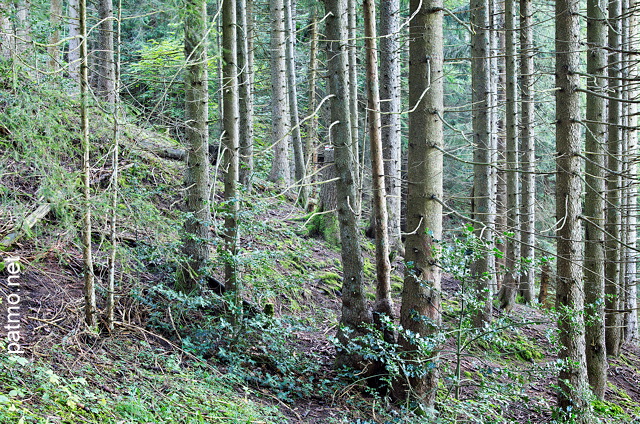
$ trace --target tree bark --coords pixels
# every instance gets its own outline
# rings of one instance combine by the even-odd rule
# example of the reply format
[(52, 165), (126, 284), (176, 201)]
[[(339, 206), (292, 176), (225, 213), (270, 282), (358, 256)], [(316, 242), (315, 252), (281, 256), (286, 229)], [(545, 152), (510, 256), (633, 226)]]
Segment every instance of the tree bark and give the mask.
[(272, 107), (272, 140), (274, 156), (269, 178), (280, 188), (287, 188), (290, 183), (290, 172), (288, 154), (289, 144), (290, 116), (287, 95), (286, 62), (285, 53), (286, 49), (284, 0), (270, 0), (270, 8), (272, 29), (271, 34), (271, 73), (272, 95), (271, 103)]
[(48, 56), (48, 66), (50, 70), (55, 72), (59, 70), (61, 65), (60, 52), (60, 48), (58, 44), (60, 40), (60, 23), (62, 12), (62, 0), (51, 0), (50, 5), (50, 20), (52, 31), (49, 41), (50, 46), (47, 48)]
[(388, 221), (390, 249), (404, 255), (404, 248), (401, 238), (401, 187), (402, 183), (401, 174), (401, 123), (400, 119), (401, 97), (400, 66), (400, 46), (398, 41), (400, 28), (400, 0), (382, 0), (380, 10), (380, 74), (381, 122), (381, 133), (383, 149), (387, 208), (389, 217)]
[(82, 164), (83, 176), (83, 197), (84, 203), (82, 235), (83, 245), (85, 316), (85, 322), (89, 328), (94, 328), (97, 323), (97, 314), (95, 284), (95, 279), (93, 265), (91, 231), (91, 204), (92, 206), (90, 187), (91, 177), (90, 154), (89, 126), (88, 119), (88, 98), (89, 94), (88, 77), (87, 23), (86, 0), (79, 0), (79, 34), (81, 38), (80, 49), (80, 107), (83, 156)]
[[(357, 191), (355, 175), (357, 171), (352, 153), (351, 120), (349, 105), (348, 42), (347, 24), (348, 20), (347, 0), (326, 0), (325, 4), (327, 17), (326, 22), (327, 49), (328, 57), (329, 91), (331, 95), (331, 138), (334, 144), (336, 174), (338, 179), (336, 183), (337, 199), (337, 212), (340, 230), (343, 274), (342, 309), (338, 338), (344, 345), (350, 339), (364, 333), (363, 325), (373, 322), (371, 311), (365, 297), (365, 291), (363, 271), (363, 260), (359, 240), (355, 202)], [(345, 365), (358, 366), (358, 360), (343, 350), (337, 354), (336, 362), (338, 366)], [(345, 327), (353, 332), (344, 332)]]
[(237, 0), (236, 4), (238, 24), (237, 28), (238, 46), (238, 72), (239, 120), (239, 159), (240, 163), (239, 174), (239, 182), (244, 185), (247, 190), (251, 192), (251, 186), (254, 163), (253, 157), (254, 132), (253, 127), (254, 113), (253, 90), (253, 19), (252, 10), (253, 0)]
[(208, 129), (208, 87), (207, 56), (207, 23), (206, 2), (202, 0), (186, 0), (185, 9), (185, 55), (187, 60), (185, 113), (186, 138), (188, 145), (185, 185), (186, 209), (189, 214), (184, 223), (184, 232), (183, 251), (188, 260), (182, 268), (179, 278), (179, 289), (188, 293), (197, 289), (199, 279), (210, 258), (209, 246), (208, 242), (211, 217), (210, 213), (209, 190)]
[(80, 57), (80, 45), (79, 16), (79, 0), (69, 0), (68, 7), (69, 22), (68, 27), (68, 34), (70, 38), (68, 45), (68, 56), (69, 76), (72, 81), (76, 81), (79, 79)]
[(100, 21), (99, 29), (99, 58), (97, 70), (98, 82), (98, 86), (97, 95), (105, 101), (111, 104), (115, 103), (115, 70), (114, 51), (113, 0), (99, 0), (98, 5), (98, 9)]
[(391, 296), (391, 287), (390, 280), (391, 266), (389, 256), (389, 241), (385, 181), (381, 134), (380, 102), (377, 51), (376, 11), (373, 0), (364, 0), (363, 4), (364, 18), (365, 42), (367, 61), (367, 83), (369, 132), (372, 169), (373, 202), (375, 219), (376, 261), (376, 303), (373, 310), (378, 315), (383, 314), (393, 319), (394, 314)]
[(284, 0), (285, 6), (286, 57), (288, 97), (292, 129), (292, 140), (294, 155), (294, 165), (295, 183), (297, 186), (295, 190), (298, 194), (298, 201), (302, 206), (306, 208), (308, 197), (308, 186), (306, 183), (306, 165), (303, 148), (298, 110), (296, 73), (295, 52), (295, 48), (296, 28), (294, 22), (293, 0)]
[[(585, 227), (585, 313), (588, 324), (586, 328), (586, 355), (587, 373), (592, 391), (599, 399), (603, 399), (606, 387), (607, 371), (605, 340), (604, 304), (605, 286), (605, 258), (604, 243), (605, 238), (602, 224), (605, 220), (605, 174), (606, 158), (604, 146), (606, 145), (606, 100), (594, 94), (588, 94), (586, 100), (586, 158), (585, 173), (586, 191), (584, 213), (586, 218)], [(605, 49), (607, 42), (607, 21), (606, 11), (598, 0), (587, 0), (587, 75), (587, 90), (606, 95), (607, 83), (605, 76), (607, 62)]]
[[(609, 311), (605, 314), (606, 330), (606, 344), (607, 356), (614, 357), (619, 355), (622, 339), (622, 317), (620, 313), (622, 296), (619, 283), (620, 279), (621, 247), (620, 241), (621, 233), (621, 162), (620, 124), (621, 103), (616, 100), (609, 100), (609, 118), (608, 159), (606, 224), (605, 228), (608, 236), (606, 242), (606, 263), (605, 308)], [(612, 50), (608, 56), (609, 95), (617, 99), (621, 98), (622, 94), (620, 75), (622, 66), (621, 62), (622, 56), (618, 50), (621, 45), (620, 39), (621, 29), (621, 0), (613, 0), (608, 3), (609, 19), (608, 45)]]
[[(636, 213), (638, 206), (638, 189), (636, 184), (638, 177), (638, 165), (634, 159), (638, 153), (638, 109), (636, 103), (629, 102), (627, 112), (628, 119), (627, 126), (627, 188), (626, 241), (627, 245), (625, 262), (625, 306), (629, 311), (625, 316), (625, 341), (629, 343), (637, 343), (639, 339), (638, 329), (637, 272), (637, 253), (635, 249), (637, 245), (637, 218)], [(624, 11), (627, 17), (625, 50), (631, 52), (638, 48), (640, 34), (639, 27), (638, 8), (640, 4), (637, 0), (627, 0), (625, 3), (626, 7)], [(640, 77), (637, 55), (629, 54), (627, 58), (627, 69), (629, 81), (636, 80)], [(637, 84), (627, 84), (626, 91), (629, 99), (637, 99), (639, 91)]]
[(521, 99), (520, 108), (521, 120), (520, 144), (521, 188), (521, 209), (520, 218), (521, 256), (527, 267), (523, 269), (520, 279), (520, 290), (526, 303), (531, 303), (534, 297), (535, 281), (535, 269), (534, 265), (535, 249), (535, 137), (534, 60), (533, 27), (533, 0), (520, 0), (520, 93)]
[(583, 315), (584, 305), (582, 286), (581, 252), (582, 230), (580, 223), (582, 182), (581, 177), (581, 134), (580, 99), (578, 94), (580, 63), (580, 21), (578, 0), (557, 0), (555, 7), (556, 19), (555, 45), (556, 49), (556, 188), (556, 217), (559, 223), (556, 233), (557, 239), (557, 256), (556, 308), (559, 314), (558, 321), (560, 351), (558, 357), (564, 363), (559, 372), (557, 398), (561, 414), (575, 416), (578, 423), (589, 421), (589, 404), (585, 396), (588, 380), (586, 371), (585, 350), (585, 331)]
[(348, 87), (349, 91), (349, 104), (351, 120), (351, 147), (356, 171), (354, 175), (357, 192), (357, 197), (354, 204), (354, 209), (359, 217), (361, 210), (361, 204), (363, 185), (362, 181), (360, 180), (363, 164), (360, 159), (359, 138), (359, 121), (358, 98), (358, 85), (357, 42), (357, 0), (347, 0), (348, 16), (348, 67), (349, 83)]
[[(406, 268), (400, 320), (403, 329), (428, 337), (439, 330), (440, 322), (441, 273), (438, 265), (437, 244), (442, 235), (442, 209), (443, 129), (441, 120), (443, 112), (443, 43), (442, 0), (411, 0), (410, 8), (413, 18), (410, 25), (409, 109), (413, 111), (409, 116), (407, 227), (413, 230), (406, 238), (405, 257)], [(418, 353), (414, 344), (400, 334), (401, 349), (409, 353), (409, 360), (414, 360), (422, 365), (416, 373), (396, 382), (395, 393), (404, 398), (408, 397), (429, 407), (433, 407), (438, 381), (438, 366), (428, 366), (438, 362), (438, 351), (431, 352), (431, 357), (424, 357), (425, 352)]]
[(317, 107), (317, 93), (316, 89), (318, 72), (318, 22), (315, 7), (312, 12), (311, 22), (309, 74), (309, 91), (308, 114), (310, 118), (307, 131), (307, 137), (305, 147), (305, 156), (307, 159), (307, 172), (310, 177), (308, 182), (312, 183), (318, 178), (315, 175), (316, 165), (318, 161), (318, 115), (315, 111)]
[(224, 169), (224, 197), (226, 205), (224, 237), (225, 249), (225, 285), (228, 292), (233, 296), (234, 310), (241, 313), (241, 288), (239, 282), (237, 265), (238, 243), (238, 228), (237, 217), (239, 210), (237, 183), (239, 176), (239, 162), (238, 158), (239, 142), (239, 117), (237, 63), (237, 21), (235, 0), (225, 0), (222, 7), (223, 93), (224, 125), (224, 135), (222, 140), (224, 147), (223, 163)]
[(501, 308), (509, 312), (515, 305), (519, 284), (519, 273), (517, 267), (520, 261), (519, 206), (518, 173), (519, 168), (518, 157), (518, 141), (517, 137), (518, 123), (516, 72), (517, 74), (516, 55), (515, 0), (505, 0), (505, 80), (506, 114), (505, 118), (506, 134), (506, 189), (507, 201), (506, 205), (507, 219), (507, 230), (513, 236), (505, 236), (506, 240), (506, 273), (502, 285), (500, 296)]
[(484, 304), (476, 314), (474, 321), (475, 325), (480, 327), (491, 320), (493, 291), (495, 286), (495, 258), (492, 252), (494, 244), (495, 216), (496, 212), (494, 198), (493, 176), (494, 172), (491, 166), (494, 155), (492, 151), (493, 137), (490, 121), (491, 107), (490, 68), (491, 64), (490, 55), (489, 18), (488, 13), (490, 9), (488, 0), (471, 0), (472, 24), (474, 32), (471, 38), (472, 93), (473, 112), (472, 121), (475, 148), (474, 153), (474, 184), (473, 217), (483, 225), (476, 227), (476, 234), (486, 242), (486, 250), (472, 266), (472, 272), (475, 277), (478, 300)]

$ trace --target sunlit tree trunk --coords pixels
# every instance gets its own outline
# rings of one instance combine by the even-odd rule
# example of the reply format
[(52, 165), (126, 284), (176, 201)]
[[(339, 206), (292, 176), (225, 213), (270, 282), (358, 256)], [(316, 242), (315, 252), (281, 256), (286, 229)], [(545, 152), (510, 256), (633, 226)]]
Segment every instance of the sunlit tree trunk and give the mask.
[(587, 93), (586, 106), (586, 158), (585, 173), (586, 191), (584, 212), (585, 216), (585, 313), (587, 322), (586, 331), (586, 359), (589, 382), (593, 392), (599, 399), (603, 399), (606, 386), (607, 370), (604, 317), (605, 271), (604, 233), (603, 226), (605, 219), (605, 175), (606, 157), (605, 153), (606, 139), (606, 100), (599, 96), (606, 95), (607, 85), (605, 76), (607, 62), (605, 49), (607, 41), (607, 18), (606, 11), (598, 0), (587, 0), (587, 45), (589, 49), (587, 53), (587, 89), (595, 94)]
[(284, 0), (270, 0), (271, 26), (271, 74), (272, 96), (271, 100), (272, 118), (272, 140), (274, 156), (270, 173), (269, 179), (281, 188), (288, 187), (290, 183), (290, 172), (288, 155), (289, 145), (290, 115), (287, 94), (286, 63), (285, 15)]
[(108, 330), (113, 330), (115, 325), (115, 297), (117, 238), (118, 194), (119, 187), (118, 183), (119, 173), (119, 156), (121, 125), (119, 88), (120, 89), (121, 34), (122, 0), (119, 0), (118, 9), (118, 15), (116, 23), (114, 61), (114, 100), (112, 112), (113, 120), (113, 157), (112, 164), (113, 170), (111, 183), (112, 195), (111, 199), (110, 224), (111, 248), (109, 258), (109, 272), (108, 279), (106, 317)]
[[(622, 317), (620, 313), (622, 294), (619, 283), (620, 278), (621, 246), (620, 242), (621, 232), (621, 179), (620, 174), (621, 170), (620, 121), (621, 103), (617, 100), (609, 100), (609, 132), (608, 143), (606, 231), (608, 236), (606, 242), (606, 296), (605, 301), (606, 311), (606, 343), (607, 355), (612, 357), (619, 355), (622, 339)], [(608, 3), (609, 7), (609, 22), (608, 45), (612, 50), (609, 54), (608, 74), (610, 87), (609, 92), (611, 97), (617, 99), (621, 98), (622, 93), (620, 76), (622, 55), (618, 50), (621, 45), (621, 0), (613, 0)]]
[(476, 326), (481, 326), (491, 320), (493, 289), (495, 285), (495, 261), (492, 251), (494, 244), (495, 215), (494, 188), (494, 171), (491, 166), (494, 157), (492, 128), (490, 120), (492, 95), (490, 86), (491, 72), (489, 25), (489, 0), (471, 0), (472, 24), (474, 32), (471, 37), (472, 98), (473, 107), (472, 122), (475, 148), (474, 153), (474, 184), (473, 215), (476, 220), (483, 224), (476, 227), (476, 234), (486, 242), (486, 250), (473, 265), (473, 274), (475, 278), (479, 299), (485, 305), (476, 314), (474, 321)]
[(224, 0), (222, 8), (222, 40), (223, 62), (223, 89), (224, 129), (223, 141), (224, 151), (223, 157), (224, 177), (224, 196), (226, 207), (224, 235), (225, 251), (225, 282), (227, 290), (231, 293), (236, 311), (241, 313), (241, 289), (239, 282), (237, 265), (238, 243), (238, 224), (237, 219), (239, 207), (237, 188), (237, 183), (239, 176), (239, 162), (238, 158), (239, 142), (239, 117), (237, 63), (237, 21), (235, 0)]
[(587, 422), (589, 403), (585, 397), (588, 382), (585, 355), (585, 331), (583, 315), (584, 306), (581, 244), (583, 231), (580, 223), (582, 182), (580, 97), (578, 92), (580, 67), (580, 12), (578, 0), (556, 0), (556, 32), (555, 36), (556, 62), (556, 179), (557, 257), (556, 306), (558, 314), (559, 342), (561, 349), (558, 355), (562, 363), (558, 378), (558, 406), (562, 414), (571, 414), (580, 423)]
[[(329, 93), (334, 96), (331, 99), (331, 138), (334, 144), (337, 200), (337, 213), (340, 230), (342, 264), (343, 272), (342, 301), (342, 313), (338, 338), (344, 344), (349, 339), (362, 334), (362, 325), (372, 322), (372, 314), (365, 297), (362, 254), (360, 246), (360, 237), (354, 208), (357, 191), (355, 176), (357, 171), (351, 145), (351, 120), (349, 104), (349, 85), (348, 62), (347, 0), (326, 0), (325, 5), (327, 17), (326, 24)], [(357, 366), (357, 359), (343, 350), (338, 352), (337, 361), (338, 366), (345, 364)], [(353, 332), (345, 332), (342, 328), (349, 328)]]
[(79, 0), (69, 0), (68, 7), (69, 22), (68, 25), (68, 35), (70, 38), (68, 45), (68, 53), (69, 77), (74, 81), (78, 80), (79, 76), (80, 58), (80, 50), (79, 48), (80, 44), (79, 17)]
[(98, 88), (97, 93), (102, 99), (111, 104), (115, 103), (115, 89), (114, 91), (115, 77), (114, 46), (113, 4), (112, 0), (100, 0), (98, 3), (98, 9), (100, 21), (99, 42), (99, 58), (97, 70)]
[(85, 322), (89, 328), (94, 328), (97, 323), (97, 315), (95, 281), (93, 264), (91, 232), (92, 232), (91, 213), (92, 202), (90, 189), (91, 181), (90, 146), (89, 134), (88, 99), (89, 94), (88, 77), (87, 21), (86, 0), (80, 0), (78, 9), (79, 15), (79, 33), (81, 40), (79, 51), (80, 55), (80, 96), (81, 118), (81, 128), (83, 152), (82, 166), (83, 170), (83, 193), (84, 207), (82, 235), (83, 244), (85, 315)]
[(185, 0), (185, 41), (186, 71), (185, 132), (187, 143), (187, 159), (185, 185), (186, 209), (189, 214), (185, 220), (184, 229), (183, 252), (188, 259), (182, 268), (179, 278), (179, 289), (188, 293), (197, 289), (199, 278), (210, 258), (209, 245), (210, 212), (209, 195), (208, 121), (208, 102), (207, 41), (207, 23), (206, 2), (202, 0)]
[(250, 192), (254, 164), (253, 163), (254, 126), (253, 77), (253, 21), (252, 8), (253, 0), (237, 0), (236, 4), (238, 24), (237, 28), (238, 46), (238, 66), (239, 72), (238, 76), (239, 90), (239, 141), (240, 145), (239, 156), (240, 165), (239, 174), (239, 180)]
[(404, 253), (401, 237), (401, 185), (401, 115), (400, 48), (399, 39), (400, 23), (400, 0), (380, 0), (380, 87), (381, 109), (381, 132), (384, 160), (385, 184), (387, 195), (388, 222), (390, 249), (397, 252)]
[[(440, 309), (441, 273), (438, 265), (437, 244), (442, 235), (442, 211), (443, 131), (442, 123), (443, 105), (443, 25), (441, 0), (412, 0), (410, 6), (411, 14), (415, 15), (410, 25), (409, 107), (412, 111), (409, 116), (407, 227), (413, 230), (407, 235), (405, 247), (406, 254), (405, 261), (406, 267), (400, 319), (404, 329), (427, 337), (438, 331), (441, 321)], [(438, 381), (438, 368), (426, 366), (425, 360), (437, 365), (437, 351), (429, 359), (416, 354), (416, 346), (401, 334), (399, 341), (402, 349), (409, 353), (409, 361), (423, 362), (418, 372), (395, 381), (394, 392), (404, 398), (409, 398), (430, 407), (434, 404)]]
[[(625, 341), (635, 343), (639, 340), (638, 330), (637, 291), (637, 263), (638, 253), (634, 250), (637, 246), (637, 228), (638, 188), (637, 184), (638, 176), (638, 166), (635, 160), (638, 150), (638, 110), (637, 103), (629, 102), (627, 110), (628, 120), (627, 125), (627, 161), (628, 165), (627, 180), (627, 206), (626, 239), (627, 245), (625, 263), (625, 306), (628, 311), (625, 317)], [(638, 49), (640, 45), (639, 14), (640, 1), (636, 0), (628, 0), (625, 4), (625, 13), (627, 21), (625, 34), (626, 38), (625, 50), (631, 52)], [(638, 81), (640, 77), (637, 55), (629, 54), (627, 58), (628, 81)], [(631, 83), (626, 86), (628, 99), (637, 100), (639, 92), (637, 83)]]

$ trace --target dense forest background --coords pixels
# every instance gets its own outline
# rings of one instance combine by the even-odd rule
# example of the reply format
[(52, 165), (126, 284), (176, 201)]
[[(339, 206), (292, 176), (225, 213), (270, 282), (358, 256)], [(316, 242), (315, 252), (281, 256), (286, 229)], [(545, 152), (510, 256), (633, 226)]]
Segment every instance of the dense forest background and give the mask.
[(637, 422), (640, 418), (637, 274), (639, 44), (638, 3), (634, 0), (518, 0), (393, 0), (257, 1), (0, 0), (0, 289), (1, 295), (0, 422), (74, 422), (543, 423)]

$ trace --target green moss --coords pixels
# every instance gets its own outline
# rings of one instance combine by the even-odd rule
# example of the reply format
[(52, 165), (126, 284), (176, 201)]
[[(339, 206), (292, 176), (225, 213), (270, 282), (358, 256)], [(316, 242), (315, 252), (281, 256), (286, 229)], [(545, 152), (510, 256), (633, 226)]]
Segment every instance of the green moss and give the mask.
[(328, 292), (333, 292), (342, 290), (342, 278), (339, 274), (332, 272), (327, 272), (322, 274), (318, 277), (320, 281), (323, 285), (322, 289)]
[(627, 416), (623, 408), (619, 405), (609, 401), (595, 400), (591, 402), (593, 409), (598, 415), (602, 415), (610, 417), (618, 417)]
[(370, 279), (374, 279), (376, 276), (376, 272), (375, 267), (372, 263), (368, 258), (364, 258), (363, 265), (363, 270), (365, 278)]
[(333, 246), (338, 246), (340, 245), (338, 221), (334, 213), (322, 213), (314, 212), (310, 217), (306, 223), (307, 235), (311, 237), (320, 237)]

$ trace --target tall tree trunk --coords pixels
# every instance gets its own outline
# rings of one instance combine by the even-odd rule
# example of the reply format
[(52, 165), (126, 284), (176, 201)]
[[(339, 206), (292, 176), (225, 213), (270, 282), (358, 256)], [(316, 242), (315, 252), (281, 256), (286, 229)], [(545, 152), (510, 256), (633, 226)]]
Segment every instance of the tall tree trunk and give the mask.
[(286, 59), (285, 19), (284, 0), (270, 0), (270, 8), (272, 29), (271, 30), (271, 73), (272, 95), (271, 103), (272, 107), (272, 140), (274, 155), (272, 167), (268, 178), (282, 188), (288, 187), (290, 183), (290, 172), (288, 155), (289, 145), (290, 116), (287, 96)]
[(391, 297), (389, 247), (388, 222), (384, 168), (382, 149), (381, 130), (380, 102), (377, 51), (376, 11), (373, 0), (364, 0), (363, 4), (366, 56), (367, 54), (367, 78), (368, 114), (372, 176), (374, 214), (375, 218), (376, 260), (376, 278), (377, 276), (375, 313), (386, 315), (392, 319), (394, 313)]
[(60, 48), (58, 44), (60, 40), (60, 23), (62, 12), (62, 0), (51, 0), (50, 5), (50, 22), (52, 30), (49, 40), (50, 45), (47, 49), (48, 55), (48, 66), (50, 70), (55, 72), (59, 70), (61, 65), (60, 54)]
[(79, 79), (80, 57), (80, 42), (79, 17), (79, 0), (69, 0), (68, 7), (69, 22), (68, 27), (68, 34), (70, 38), (68, 45), (68, 54), (69, 76), (72, 81), (76, 81)]
[[(416, 229), (406, 236), (405, 255), (406, 268), (401, 310), (401, 324), (404, 329), (427, 337), (438, 331), (441, 322), (440, 309), (441, 276), (438, 264), (437, 244), (442, 234), (442, 209), (443, 131), (441, 118), (443, 113), (443, 37), (442, 0), (411, 0), (410, 8), (413, 18), (410, 25), (409, 107), (412, 112), (409, 117), (407, 228)], [(430, 366), (438, 362), (436, 350), (429, 359), (417, 353), (415, 345), (401, 334), (400, 341), (401, 348), (409, 354), (409, 360), (414, 360), (422, 365), (417, 372), (396, 382), (395, 392), (405, 398), (409, 397), (429, 407), (433, 406), (438, 382), (438, 371), (436, 366)]]
[(521, 127), (520, 138), (520, 165), (522, 170), (521, 181), (521, 210), (520, 217), (521, 257), (528, 266), (522, 271), (520, 279), (520, 290), (526, 303), (531, 303), (534, 298), (535, 280), (534, 253), (535, 243), (535, 141), (534, 125), (535, 121), (534, 76), (533, 11), (533, 0), (520, 0), (520, 93), (521, 97), (520, 122)]
[(239, 112), (239, 159), (240, 163), (239, 174), (239, 182), (244, 185), (246, 189), (250, 191), (253, 171), (253, 147), (254, 141), (253, 118), (254, 113), (253, 90), (253, 19), (252, 10), (253, 0), (236, 0), (236, 7), (238, 24), (237, 28), (238, 46), (238, 54)]
[(585, 313), (588, 324), (586, 328), (586, 353), (587, 373), (592, 391), (599, 399), (603, 399), (606, 387), (607, 371), (604, 318), (605, 272), (604, 231), (601, 224), (605, 222), (605, 176), (606, 158), (604, 146), (606, 145), (606, 113), (607, 101), (600, 95), (606, 95), (607, 85), (605, 73), (607, 64), (605, 47), (607, 43), (607, 21), (606, 10), (602, 8), (599, 0), (587, 0), (587, 43), (588, 47), (587, 58), (587, 89), (595, 94), (587, 93), (586, 112), (587, 126), (585, 147), (586, 151), (586, 191), (584, 212), (585, 216)]
[(507, 202), (506, 206), (507, 218), (507, 230), (514, 235), (506, 237), (506, 272), (502, 286), (500, 299), (502, 308), (508, 311), (514, 308), (519, 285), (519, 277), (517, 266), (520, 260), (519, 209), (518, 172), (519, 168), (518, 159), (518, 141), (517, 136), (518, 124), (517, 99), (516, 33), (515, 23), (516, 9), (515, 0), (505, 0), (505, 80), (506, 114), (505, 118), (506, 134), (506, 186)]
[(306, 208), (306, 204), (308, 199), (308, 186), (306, 183), (306, 166), (303, 148), (298, 110), (296, 74), (295, 49), (296, 28), (294, 22), (293, 0), (284, 0), (285, 6), (286, 53), (286, 61), (288, 89), (288, 97), (292, 129), (292, 140), (294, 155), (294, 162), (295, 184), (299, 186), (295, 190), (298, 194), (298, 202)]
[(88, 98), (89, 94), (88, 79), (87, 19), (86, 6), (86, 0), (79, 0), (79, 34), (81, 38), (80, 51), (80, 90), (81, 126), (83, 153), (82, 167), (83, 171), (83, 191), (84, 209), (82, 234), (83, 244), (84, 276), (85, 320), (88, 327), (93, 328), (97, 325), (97, 316), (95, 281), (93, 265), (91, 233), (92, 229), (91, 216), (91, 205), (92, 205), (90, 188), (91, 180), (90, 151), (88, 112)]
[(225, 259), (225, 281), (227, 290), (232, 293), (235, 311), (241, 312), (241, 288), (239, 284), (237, 265), (238, 243), (238, 225), (237, 218), (239, 207), (237, 188), (237, 183), (239, 176), (239, 162), (238, 158), (239, 142), (239, 117), (237, 63), (237, 24), (235, 0), (224, 0), (222, 8), (223, 91), (224, 129), (223, 143), (224, 147), (223, 163), (224, 169), (224, 197), (226, 204), (224, 239), (226, 252)]
[(318, 161), (317, 148), (318, 150), (318, 115), (315, 111), (317, 107), (317, 93), (316, 89), (318, 72), (318, 22), (315, 7), (312, 12), (311, 22), (309, 74), (309, 88), (308, 114), (310, 117), (307, 132), (307, 137), (305, 145), (305, 156), (307, 159), (307, 172), (310, 176), (309, 183), (315, 182), (315, 165)]
[[(606, 242), (606, 265), (605, 270), (606, 278), (605, 297), (606, 317), (606, 345), (607, 355), (611, 357), (619, 355), (622, 339), (622, 317), (620, 313), (622, 294), (619, 283), (620, 278), (621, 248), (620, 240), (621, 234), (621, 214), (620, 210), (621, 202), (621, 168), (620, 121), (621, 103), (617, 100), (609, 100), (609, 121), (607, 190), (606, 231), (608, 236)], [(608, 45), (612, 50), (609, 54), (608, 75), (610, 83), (609, 95), (616, 99), (621, 98), (622, 94), (620, 75), (622, 54), (618, 51), (621, 45), (620, 39), (621, 29), (621, 0), (613, 0), (608, 3), (609, 7), (609, 22)]]
[(357, 192), (357, 197), (353, 206), (357, 215), (360, 215), (363, 183), (360, 179), (364, 163), (360, 160), (359, 141), (359, 121), (358, 98), (358, 85), (357, 42), (357, 0), (347, 0), (348, 16), (348, 63), (349, 85), (349, 103), (351, 119), (351, 147), (355, 162), (356, 171), (354, 175)]
[(120, 114), (120, 99), (119, 95), (120, 83), (121, 37), (122, 0), (119, 0), (117, 21), (115, 37), (114, 66), (114, 88), (113, 121), (113, 155), (112, 166), (113, 170), (111, 183), (112, 195), (111, 201), (110, 222), (111, 248), (109, 258), (109, 266), (106, 315), (107, 326), (109, 330), (113, 330), (115, 325), (115, 292), (116, 270), (117, 236), (116, 237), (117, 225), (118, 199), (119, 158), (120, 138), (121, 129)]
[(489, 123), (491, 130), (491, 152), (492, 158), (490, 162), (493, 166), (491, 170), (493, 195), (491, 200), (495, 202), (495, 224), (494, 240), (495, 246), (502, 254), (494, 256), (495, 282), (495, 290), (499, 291), (503, 282), (506, 265), (506, 259), (507, 245), (504, 233), (514, 230), (507, 227), (507, 156), (506, 123), (505, 114), (501, 113), (502, 108), (498, 106), (506, 104), (505, 85), (505, 73), (506, 58), (505, 53), (504, 0), (489, 0), (490, 14), (490, 25), (489, 34), (491, 51), (489, 55), (490, 65), (489, 96), (490, 96)]
[(559, 357), (563, 364), (558, 377), (558, 406), (562, 414), (575, 416), (578, 423), (588, 422), (589, 405), (585, 395), (587, 391), (587, 380), (585, 353), (585, 329), (583, 316), (584, 302), (582, 285), (581, 252), (582, 230), (580, 223), (582, 186), (581, 179), (581, 127), (579, 87), (580, 59), (580, 13), (578, 0), (557, 0), (556, 5), (556, 93), (556, 216), (559, 223), (556, 231), (557, 241), (557, 256), (556, 308), (559, 313), (558, 322), (560, 350)]
[[(329, 91), (331, 95), (331, 138), (334, 144), (336, 174), (338, 179), (336, 183), (337, 199), (337, 212), (340, 231), (343, 274), (342, 303), (342, 314), (338, 336), (342, 343), (346, 344), (348, 339), (362, 334), (364, 325), (372, 322), (372, 314), (365, 298), (365, 290), (363, 272), (363, 260), (359, 240), (359, 232), (357, 224), (357, 218), (354, 207), (357, 194), (355, 175), (357, 171), (351, 148), (351, 119), (349, 105), (349, 91), (347, 21), (347, 0), (326, 0), (325, 4), (327, 17), (326, 26), (329, 82)], [(357, 360), (344, 351), (338, 352), (337, 365), (348, 364), (357, 367)], [(342, 328), (349, 328), (353, 332), (343, 332)]]
[(179, 289), (188, 293), (197, 289), (199, 277), (210, 258), (209, 245), (209, 229), (211, 220), (209, 198), (208, 120), (207, 24), (206, 0), (185, 0), (185, 53), (187, 64), (185, 95), (185, 130), (188, 146), (185, 185), (186, 209), (189, 214), (185, 221), (184, 230), (183, 252), (188, 259), (179, 276)]
[[(636, 102), (629, 102), (627, 112), (628, 119), (627, 126), (627, 160), (628, 164), (627, 181), (627, 206), (626, 239), (627, 245), (625, 262), (625, 307), (629, 311), (625, 316), (625, 341), (635, 343), (639, 340), (638, 328), (637, 273), (637, 258), (638, 254), (635, 250), (637, 246), (637, 227), (638, 189), (636, 184), (638, 179), (638, 166), (635, 158), (638, 153), (638, 110)], [(640, 37), (638, 8), (640, 4), (637, 0), (627, 0), (624, 12), (627, 17), (625, 50), (631, 52), (638, 49), (640, 45)], [(627, 69), (629, 81), (637, 81), (640, 76), (637, 56), (630, 53), (627, 57)], [(626, 86), (628, 99), (637, 99), (639, 91), (637, 84), (630, 83)]]
[(472, 94), (473, 112), (472, 123), (475, 147), (474, 154), (474, 204), (473, 217), (484, 225), (476, 227), (476, 234), (483, 239), (486, 244), (486, 250), (473, 265), (473, 274), (476, 280), (479, 299), (484, 305), (476, 314), (474, 318), (475, 325), (479, 327), (491, 320), (493, 289), (495, 285), (495, 260), (492, 252), (494, 244), (495, 212), (493, 177), (493, 135), (490, 121), (491, 115), (491, 99), (492, 95), (490, 86), (491, 72), (489, 25), (489, 13), (490, 9), (488, 0), (471, 0), (472, 22), (474, 32), (471, 38), (472, 48), (472, 58), (471, 62), (472, 72)]
[(102, 99), (111, 104), (115, 103), (115, 88), (114, 90), (115, 81), (114, 42), (113, 37), (114, 36), (113, 23), (113, 0), (99, 0), (98, 5), (98, 9), (100, 21), (99, 42), (99, 59), (97, 69), (98, 87), (97, 93)]
[(400, 29), (400, 0), (382, 0), (380, 10), (380, 68), (381, 132), (384, 160), (385, 184), (387, 195), (386, 201), (389, 219), (388, 221), (390, 249), (404, 254), (404, 248), (401, 238), (401, 187), (402, 183), (401, 174), (401, 122), (400, 118), (401, 98), (399, 33)]

